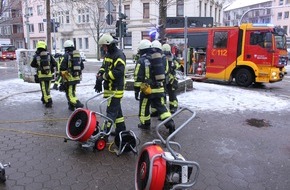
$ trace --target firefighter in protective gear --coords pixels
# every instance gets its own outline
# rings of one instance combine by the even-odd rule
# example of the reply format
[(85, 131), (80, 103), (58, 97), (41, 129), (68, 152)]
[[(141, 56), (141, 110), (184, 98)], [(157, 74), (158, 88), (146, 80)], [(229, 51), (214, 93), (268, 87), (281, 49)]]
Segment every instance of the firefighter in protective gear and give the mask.
[(51, 81), (53, 77), (54, 67), (56, 67), (56, 62), (52, 55), (47, 51), (47, 47), (46, 42), (42, 41), (38, 41), (35, 54), (31, 63), (31, 67), (33, 67), (37, 69), (37, 73), (35, 76), (36, 82), (39, 82), (42, 94), (41, 100), (44, 105), (45, 103), (45, 107), (49, 108), (52, 107), (52, 98), (50, 94), (50, 91)]
[[(150, 107), (153, 101), (161, 120), (164, 120), (171, 116), (171, 114), (167, 108), (164, 101), (165, 92), (164, 85), (165, 75), (164, 60), (162, 54), (152, 47), (152, 43), (148, 40), (144, 39), (139, 43), (140, 58), (137, 63), (135, 68), (134, 75), (134, 82), (135, 98), (139, 99), (139, 116), (140, 124), (137, 126), (142, 129), (150, 129), (151, 122), (150, 111)], [(169, 120), (164, 126), (169, 130), (170, 135), (175, 129), (175, 125), (173, 120)], [(148, 86), (144, 91), (143, 86)], [(147, 90), (148, 87), (151, 90)]]
[(64, 46), (65, 52), (63, 56), (60, 61), (61, 62), (60, 66), (60, 70), (63, 80), (63, 84), (65, 89), (66, 96), (68, 103), (68, 109), (72, 111), (73, 111), (77, 108), (81, 108), (84, 106), (79, 100), (76, 95), (76, 88), (78, 83), (79, 85), (81, 78), (81, 72), (84, 68), (84, 64), (83, 61), (80, 56), (79, 52), (75, 49), (74, 44), (71, 40), (67, 40), (64, 42)]
[(99, 40), (99, 45), (101, 45), (106, 54), (105, 55), (102, 65), (99, 70), (96, 77), (96, 83), (94, 88), (97, 93), (101, 92), (104, 88), (104, 93), (103, 97), (107, 98), (113, 95), (113, 97), (108, 100), (106, 112), (107, 117), (113, 120), (115, 125), (116, 126), (112, 126), (112, 123), (106, 121), (102, 127), (103, 130), (110, 130), (110, 127), (115, 127), (115, 131), (110, 135), (119, 135), (120, 132), (126, 130), (126, 127), (121, 105), (121, 99), (123, 98), (125, 85), (125, 73), (126, 59), (125, 55), (117, 46), (118, 41), (109, 34), (103, 34)]
[(178, 101), (176, 93), (176, 91), (178, 87), (178, 80), (176, 76), (176, 70), (180, 69), (181, 66), (180, 65), (175, 56), (172, 55), (171, 50), (171, 46), (168, 44), (163, 44), (162, 48), (164, 55), (166, 55), (167, 60), (169, 68), (168, 73), (168, 81), (166, 85), (166, 90), (169, 97), (169, 108), (171, 113), (175, 113), (177, 111), (178, 107)]
[[(163, 54), (162, 49), (162, 45), (158, 40), (154, 40), (153, 42), (152, 40), (152, 47), (153, 51), (158, 52), (162, 54), (162, 61), (165, 68), (165, 74), (164, 87), (166, 87), (166, 85), (168, 81), (168, 74), (169, 68), (168, 63), (165, 56)], [(151, 117), (157, 117), (158, 115), (158, 114), (155, 103), (153, 101), (151, 104)], [(164, 99), (164, 101), (163, 99), (165, 106), (166, 104), (166, 88), (165, 88)]]

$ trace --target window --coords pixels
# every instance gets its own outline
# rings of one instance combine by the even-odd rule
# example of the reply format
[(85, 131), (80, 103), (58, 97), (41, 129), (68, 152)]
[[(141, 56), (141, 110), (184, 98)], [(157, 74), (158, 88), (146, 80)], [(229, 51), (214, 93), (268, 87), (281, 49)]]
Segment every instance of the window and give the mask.
[(227, 46), (228, 36), (228, 32), (215, 32), (214, 35), (214, 48), (226, 48)]
[(38, 23), (38, 26), (39, 32), (44, 32), (44, 24), (42, 23)]
[(33, 49), (35, 49), (38, 41), (37, 40), (33, 40)]
[(89, 9), (79, 9), (78, 12), (78, 23), (88, 23), (90, 19), (89, 18)]
[(147, 31), (142, 31), (141, 34), (141, 39), (146, 39), (150, 40), (149, 32)]
[(37, 14), (38, 16), (43, 15), (43, 6), (42, 5), (38, 5), (37, 8)]
[[(60, 23), (64, 23), (64, 18), (63, 11), (59, 11), (61, 12), (58, 12), (55, 14), (56, 20), (57, 21)], [(53, 15), (53, 17), (54, 17), (54, 16)]]
[(278, 12), (277, 20), (278, 19), (282, 19), (282, 12)]
[(23, 26), (17, 25), (16, 33), (23, 33)]
[(204, 15), (206, 18), (207, 10), (207, 3), (204, 3)]
[(29, 32), (32, 33), (34, 32), (34, 24), (29, 24)]
[(263, 47), (263, 48), (266, 47), (266, 44), (272, 44), (272, 35), (271, 33), (259, 32), (261, 33), (253, 32), (250, 35), (250, 45), (257, 45)]
[(285, 0), (279, 0), (279, 5), (283, 5), (283, 1)]
[(82, 49), (82, 38), (78, 38), (79, 48), (80, 49)]
[(148, 19), (149, 17), (149, 3), (143, 3), (143, 19)]
[(284, 19), (288, 19), (289, 17), (289, 11), (285, 11), (287, 12), (284, 12)]
[(130, 5), (124, 5), (124, 13), (127, 17), (127, 19), (130, 19)]
[(89, 49), (89, 42), (88, 38), (84, 38), (85, 44), (85, 49)]
[(132, 48), (132, 33), (131, 32), (127, 32), (126, 37), (123, 38), (124, 42), (124, 48), (127, 49)]
[(202, 9), (201, 7), (202, 5), (202, 1), (199, 1), (199, 17), (201, 17), (201, 13)]
[(178, 16), (182, 16), (183, 18), (184, 14), (184, 0), (178, 0), (177, 3), (176, 7), (177, 5), (176, 10), (177, 11), (176, 14)]
[(28, 7), (27, 11), (28, 9), (28, 14), (27, 12), (28, 16), (33, 16), (33, 8), (32, 7)]
[(69, 11), (67, 11), (65, 12), (66, 16), (65, 14), (66, 23), (69, 24), (70, 22), (70, 20)]
[(284, 28), (283, 29), (286, 31), (288, 31), (288, 26), (286, 25), (282, 27)]

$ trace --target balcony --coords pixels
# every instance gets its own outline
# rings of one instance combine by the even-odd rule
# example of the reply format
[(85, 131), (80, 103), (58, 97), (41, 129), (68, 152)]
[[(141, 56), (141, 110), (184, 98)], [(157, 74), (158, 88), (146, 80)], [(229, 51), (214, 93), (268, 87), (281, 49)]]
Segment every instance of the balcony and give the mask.
[(59, 32), (63, 35), (68, 35), (72, 34), (74, 30), (73, 31), (73, 27), (72, 24), (61, 24), (59, 28), (58, 27), (58, 32)]

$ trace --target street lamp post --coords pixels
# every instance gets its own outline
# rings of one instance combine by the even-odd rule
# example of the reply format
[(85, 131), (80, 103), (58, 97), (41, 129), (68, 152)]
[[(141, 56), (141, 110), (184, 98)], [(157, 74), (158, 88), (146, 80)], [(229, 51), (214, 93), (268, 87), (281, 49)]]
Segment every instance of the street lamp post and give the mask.
[(27, 49), (30, 49), (30, 41), (29, 26), (29, 22), (28, 7), (28, 3), (27, 1), (29, 0), (26, 0), (25, 3), (25, 14), (26, 22), (25, 20), (26, 28), (26, 34), (27, 32), (26, 37), (26, 42), (27, 46), (26, 44)]
[(290, 5), (285, 5), (281, 6), (277, 6), (265, 7), (252, 8), (243, 13), (239, 21), (239, 27), (241, 25), (243, 18), (248, 12), (255, 10), (264, 10), (276, 8), (280, 8), (289, 7)]

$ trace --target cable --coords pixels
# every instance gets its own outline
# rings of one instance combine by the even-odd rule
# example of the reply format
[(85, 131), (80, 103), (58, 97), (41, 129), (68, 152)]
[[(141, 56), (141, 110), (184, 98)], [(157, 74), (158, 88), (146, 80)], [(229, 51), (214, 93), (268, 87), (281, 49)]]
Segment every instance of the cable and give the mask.
[(17, 132), (19, 133), (30, 134), (38, 136), (52, 137), (61, 138), (67, 138), (64, 136), (50, 134), (38, 133), (30, 131), (16, 130), (14, 129), (0, 128), (0, 130), (7, 131)]

